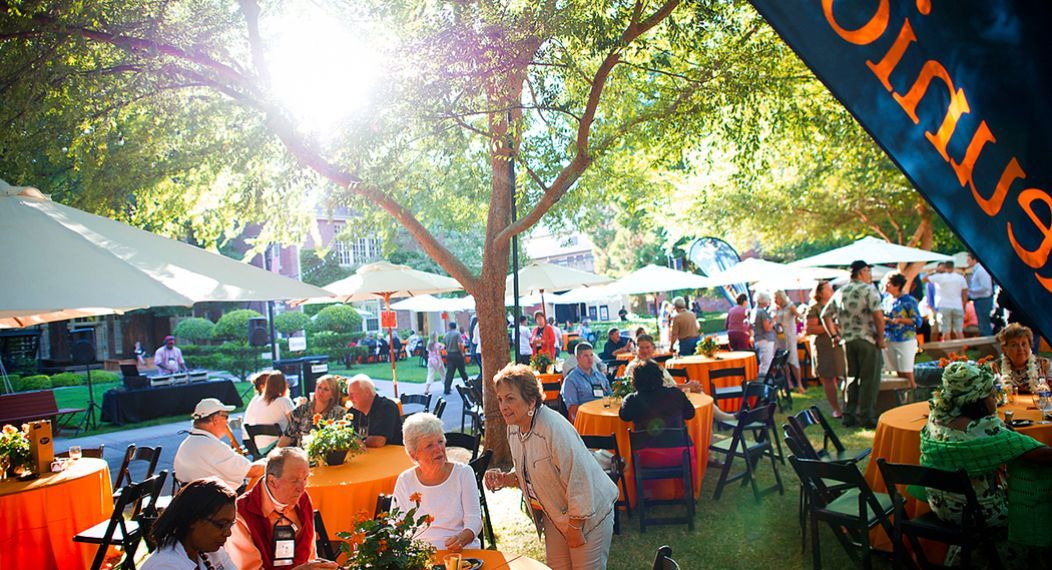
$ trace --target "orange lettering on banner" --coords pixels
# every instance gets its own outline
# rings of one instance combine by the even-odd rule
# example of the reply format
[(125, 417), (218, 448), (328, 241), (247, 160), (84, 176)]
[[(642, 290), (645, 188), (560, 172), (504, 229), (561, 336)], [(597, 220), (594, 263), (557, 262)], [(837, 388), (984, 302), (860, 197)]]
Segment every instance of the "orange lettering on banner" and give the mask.
[(1052, 292), (1052, 279), (1040, 276), (1035, 272), (1035, 277), (1038, 281), (1047, 291)]
[(962, 89), (955, 89), (953, 82), (944, 66), (936, 60), (929, 60), (925, 64), (909, 92), (904, 96), (893, 92), (893, 97), (900, 105), (915, 124), (919, 123), (919, 118), (916, 114), (916, 108), (934, 78), (942, 80), (950, 94), (950, 104), (945, 118), (937, 133), (926, 132), (925, 136), (939, 152), (945, 161), (949, 161), (946, 146), (955, 129), (961, 115), (970, 111), (966, 97)]
[(822, 0), (823, 12), (830, 25), (837, 34), (847, 42), (857, 45), (866, 45), (876, 40), (884, 33), (888, 26), (890, 13), (889, 0), (880, 0), (876, 13), (866, 24), (856, 30), (846, 30), (837, 23), (833, 14), (833, 8), (834, 0)]
[(1052, 227), (1040, 220), (1031, 206), (1034, 201), (1042, 201), (1052, 212), (1052, 197), (1042, 190), (1035, 188), (1029, 188), (1024, 190), (1019, 194), (1018, 203), (1044, 237), (1040, 245), (1036, 250), (1030, 251), (1022, 247), (1017, 241), (1012, 230), (1012, 223), (1007, 224), (1008, 233), (1011, 244), (1016, 253), (1025, 264), (1032, 268), (1039, 268), (1045, 265), (1052, 250)]
[(867, 60), (866, 64), (877, 77), (888, 91), (892, 91), (892, 87), (889, 79), (891, 73), (901, 60), (908, 46), (917, 39), (913, 31), (908, 19), (904, 23), (895, 41), (888, 51), (879, 63), (875, 64), (871, 61)]

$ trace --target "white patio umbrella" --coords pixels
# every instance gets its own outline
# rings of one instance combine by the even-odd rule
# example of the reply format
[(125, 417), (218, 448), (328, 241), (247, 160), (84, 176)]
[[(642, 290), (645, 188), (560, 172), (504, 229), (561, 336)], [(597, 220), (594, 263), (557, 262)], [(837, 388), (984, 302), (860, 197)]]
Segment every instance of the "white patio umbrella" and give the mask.
[[(539, 294), (542, 307), (546, 318), (546, 310), (544, 300), (544, 293), (562, 291), (570, 289), (603, 285), (612, 282), (609, 278), (592, 273), (550, 263), (536, 262), (518, 270), (519, 290), (521, 296)], [(506, 291), (512, 291), (514, 274), (510, 274), (506, 279)]]
[(647, 265), (622, 277), (608, 287), (609, 292), (625, 295), (650, 294), (654, 293), (687, 289), (699, 289), (706, 288), (711, 286), (708, 278), (696, 274), (654, 265)]
[[(391, 297), (412, 297), (417, 295), (441, 293), (462, 290), (461, 285), (453, 278), (413, 269), (407, 266), (397, 265), (385, 261), (381, 261), (361, 266), (352, 276), (326, 285), (324, 289), (330, 292), (330, 297), (308, 299), (306, 303), (320, 303), (347, 302), (379, 298), (383, 298), (387, 311), (391, 310)], [(389, 344), (394, 396), (398, 397), (397, 377), (393, 341), (393, 326), (388, 326)]]
[(612, 290), (613, 284), (590, 287), (584, 287), (572, 290), (560, 295), (555, 295), (549, 300), (554, 304), (568, 304), (585, 303), (606, 300), (623, 296), (619, 292)]
[(872, 236), (868, 236), (849, 245), (828, 251), (818, 255), (794, 262), (790, 265), (802, 267), (825, 266), (847, 266), (856, 260), (863, 260), (872, 265), (881, 264), (938, 261), (944, 261), (952, 258), (945, 255), (926, 250), (899, 245)]
[(0, 298), (0, 328), (13, 328), (77, 317), (111, 313), (153, 306), (190, 306), (201, 301), (261, 301), (306, 297), (324, 294), (322, 289), (211, 252), (54, 202), (35, 188), (11, 186), (0, 179), (0, 264), (4, 273), (4, 291)]
[(754, 283), (762, 281), (770, 281), (789, 286), (775, 287), (781, 289), (797, 289), (804, 288), (792, 285), (802, 283), (813, 283), (818, 279), (838, 277), (845, 272), (821, 268), (799, 267), (756, 258), (748, 258), (722, 271), (707, 277), (713, 286), (721, 286), (742, 283)]
[(468, 310), (474, 310), (474, 301), (473, 297), (453, 298), (439, 298), (429, 294), (423, 294), (406, 299), (392, 304), (391, 308), (397, 310), (403, 310), (419, 312), (454, 312)]

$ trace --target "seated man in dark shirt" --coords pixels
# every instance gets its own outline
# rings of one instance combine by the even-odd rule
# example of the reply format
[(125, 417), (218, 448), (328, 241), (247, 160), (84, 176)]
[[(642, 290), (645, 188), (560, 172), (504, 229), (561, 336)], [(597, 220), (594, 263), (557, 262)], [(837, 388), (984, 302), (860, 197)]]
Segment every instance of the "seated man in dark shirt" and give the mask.
[(615, 327), (608, 330), (608, 337), (603, 350), (600, 356), (604, 361), (615, 359), (619, 354), (631, 352), (633, 344), (630, 338), (622, 336), (618, 328)]
[(364, 428), (368, 428), (368, 435), (365, 439), (366, 447), (381, 447), (385, 445), (402, 445), (402, 422), (397, 403), (393, 400), (377, 394), (375, 385), (369, 377), (363, 374), (358, 374), (350, 379), (347, 389), (351, 407), (351, 412), (355, 418), (355, 425), (360, 434)]

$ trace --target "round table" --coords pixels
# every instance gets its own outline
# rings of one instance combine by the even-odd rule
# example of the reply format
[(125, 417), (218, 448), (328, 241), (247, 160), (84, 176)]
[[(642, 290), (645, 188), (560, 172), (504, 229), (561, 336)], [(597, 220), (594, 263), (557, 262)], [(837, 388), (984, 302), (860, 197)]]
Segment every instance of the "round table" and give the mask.
[[(475, 558), (483, 561), (482, 570), (502, 570), (506, 568), (512, 570), (539, 570), (550, 569), (547, 565), (528, 557), (509, 553), (505, 554), (495, 550), (466, 549), (460, 552), (464, 558)], [(449, 551), (438, 551), (433, 558), (434, 564), (442, 564), (446, 555), (450, 554)]]
[[(713, 370), (741, 367), (745, 369), (745, 380), (750, 381), (758, 379), (758, 363), (755, 353), (747, 351), (721, 351), (711, 358), (700, 354), (670, 359), (665, 364), (666, 368), (681, 369), (687, 370), (687, 379), (698, 382), (704, 392), (708, 394), (710, 390), (709, 381), (709, 373)], [(742, 378), (733, 377), (717, 378), (714, 382), (717, 388), (722, 388), (741, 385)], [(740, 409), (740, 399), (727, 399), (721, 401), (721, 409), (731, 412)]]
[[(875, 461), (879, 458), (883, 458), (892, 463), (916, 465), (920, 463), (920, 432), (927, 422), (929, 411), (929, 402), (917, 402), (889, 410), (880, 416), (873, 441), (872, 452), (865, 473), (865, 480), (875, 492), (886, 492), (886, 486)], [(1034, 408), (1029, 396), (1018, 396), (1016, 403), (1009, 404), (998, 409), (999, 414), (1003, 419), (1005, 411), (1012, 410), (1016, 419), (1029, 419), (1035, 421), (1034, 425), (1017, 429), (1018, 432), (1030, 436), (1047, 445), (1052, 445), (1052, 423), (1046, 424), (1037, 423), (1041, 418), (1040, 412)], [(927, 505), (907, 496), (907, 512), (913, 517), (928, 511)], [(882, 531), (874, 531), (879, 538), (873, 545), (890, 547), (890, 541)]]
[(25, 482), (10, 479), (0, 483), (0, 551), (0, 568), (73, 569), (89, 568), (98, 546), (73, 542), (73, 536), (110, 517), (113, 509), (113, 492), (107, 463), (100, 459), (82, 458), (71, 463), (66, 471), (42, 476), (37, 479)]
[(392, 493), (399, 474), (415, 465), (401, 446), (390, 445), (379, 448), (373, 448), (339, 466), (320, 465), (311, 469), (307, 490), (315, 508), (320, 511), (328, 533), (333, 536), (338, 532), (349, 532), (353, 530), (355, 517), (364, 511), (370, 518), (374, 511), (378, 495)]
[[(615, 406), (604, 408), (601, 400), (595, 400), (579, 406), (574, 424), (575, 428), (581, 435), (600, 435), (607, 436), (614, 434), (617, 440), (619, 452), (626, 462), (626, 478), (628, 499), (633, 506), (636, 501), (636, 491), (633, 473), (633, 462), (629, 437), (632, 423), (621, 420), (618, 414), (619, 408)], [(694, 496), (698, 497), (708, 461), (711, 436), (713, 408), (713, 399), (705, 394), (687, 394), (695, 409), (695, 416), (687, 422), (687, 430), (697, 450), (697, 476), (694, 482)], [(682, 486), (679, 482), (661, 481), (654, 484), (655, 498), (672, 498), (682, 495)]]

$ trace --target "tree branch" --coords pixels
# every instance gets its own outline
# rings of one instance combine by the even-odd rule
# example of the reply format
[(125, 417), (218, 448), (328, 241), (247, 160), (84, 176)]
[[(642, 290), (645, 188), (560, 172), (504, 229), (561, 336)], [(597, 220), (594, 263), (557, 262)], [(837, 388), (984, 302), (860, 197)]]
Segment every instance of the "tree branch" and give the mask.
[(259, 21), (260, 9), (258, 3), (254, 0), (240, 0), (241, 10), (245, 18), (251, 55), (254, 67), (263, 84), (268, 86), (271, 84), (269, 70), (264, 57), (264, 52), (262, 40), (259, 30)]
[(494, 238), (506, 242), (513, 236), (524, 231), (539, 221), (569, 190), (593, 160), (589, 150), (589, 139), (602, 93), (613, 69), (621, 61), (621, 53), (626, 46), (664, 20), (679, 4), (681, 0), (668, 0), (644, 21), (640, 22), (633, 20), (626, 28), (621, 37), (621, 44), (610, 51), (598, 68), (591, 82), (591, 86), (577, 131), (576, 152), (572, 160), (560, 173), (534, 206), (529, 213), (508, 226)]

